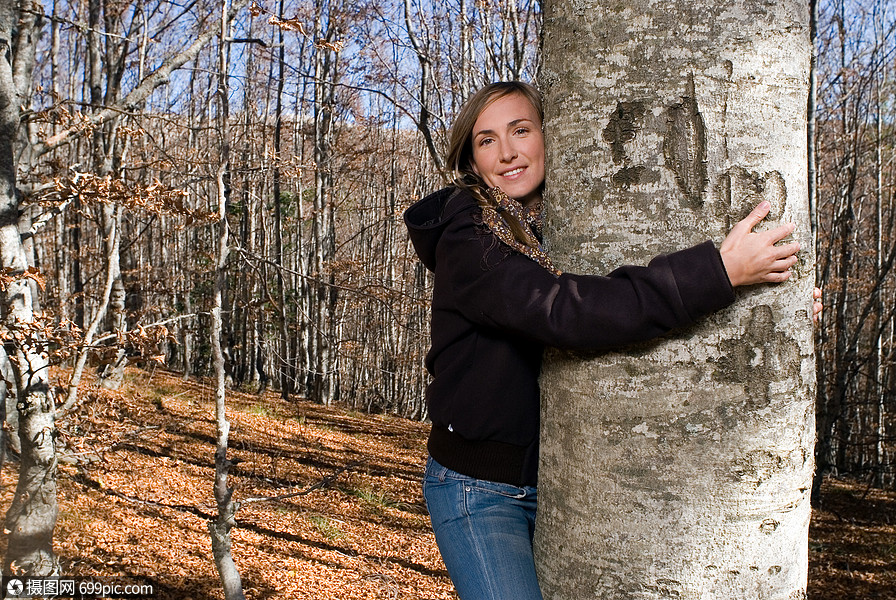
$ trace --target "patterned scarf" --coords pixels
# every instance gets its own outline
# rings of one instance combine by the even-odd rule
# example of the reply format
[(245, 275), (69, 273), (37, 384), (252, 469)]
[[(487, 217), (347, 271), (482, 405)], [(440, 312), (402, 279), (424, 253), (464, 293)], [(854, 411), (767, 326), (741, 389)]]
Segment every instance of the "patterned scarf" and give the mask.
[[(498, 207), (486, 206), (482, 207), (483, 219), (488, 226), (502, 242), (534, 261), (550, 272), (557, 276), (563, 273), (556, 268), (550, 258), (546, 253), (540, 241), (543, 224), (543, 203), (539, 202), (530, 208), (526, 208), (519, 202), (511, 198), (497, 186), (487, 191)], [(518, 241), (504, 219), (501, 214), (506, 212), (511, 214), (525, 227), (535, 234), (535, 238), (538, 242), (537, 248), (527, 245)]]

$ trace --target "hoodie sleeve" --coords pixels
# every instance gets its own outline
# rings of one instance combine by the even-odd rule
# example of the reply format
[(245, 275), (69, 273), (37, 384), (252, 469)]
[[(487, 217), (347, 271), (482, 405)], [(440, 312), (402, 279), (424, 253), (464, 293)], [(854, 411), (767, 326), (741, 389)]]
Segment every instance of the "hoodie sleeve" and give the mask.
[(711, 241), (681, 251), (656, 257), (646, 267), (624, 266), (605, 276), (564, 274), (555, 276), (530, 259), (504, 245), (489, 231), (478, 230), (472, 218), (455, 220), (444, 232), (437, 248), (437, 279), (445, 278), (443, 289), (452, 290), (447, 299), (453, 306), (435, 307), (456, 310), (472, 322), (538, 341), (545, 345), (568, 349), (605, 349), (650, 339), (662, 335), (675, 328), (691, 324), (700, 317), (733, 303), (734, 295), (719, 253)]

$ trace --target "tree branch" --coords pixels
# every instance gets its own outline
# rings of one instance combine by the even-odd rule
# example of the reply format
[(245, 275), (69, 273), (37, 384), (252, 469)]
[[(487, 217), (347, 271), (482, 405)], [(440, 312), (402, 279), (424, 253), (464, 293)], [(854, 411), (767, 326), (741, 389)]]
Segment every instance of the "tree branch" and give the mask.
[(255, 497), (244, 499), (238, 502), (239, 507), (246, 504), (258, 502), (275, 501), (306, 495), (314, 491), (328, 486), (334, 482), (341, 474), (367, 462), (359, 459), (348, 464), (312, 485), (305, 488), (299, 491), (272, 497)]
[[(220, 20), (216, 20), (209, 28), (196, 38), (190, 46), (180, 53), (163, 62), (159, 68), (148, 75), (129, 93), (117, 103), (104, 109), (91, 117), (84, 123), (76, 127), (71, 127), (34, 144), (32, 148), (35, 157), (45, 154), (69, 142), (84, 131), (102, 124), (124, 111), (131, 111), (151, 94), (156, 88), (169, 82), (172, 73), (188, 62), (195, 59), (213, 37), (217, 36), (220, 28)], [(235, 0), (230, 12), (230, 19), (234, 17), (237, 12), (247, 4), (249, 0)]]

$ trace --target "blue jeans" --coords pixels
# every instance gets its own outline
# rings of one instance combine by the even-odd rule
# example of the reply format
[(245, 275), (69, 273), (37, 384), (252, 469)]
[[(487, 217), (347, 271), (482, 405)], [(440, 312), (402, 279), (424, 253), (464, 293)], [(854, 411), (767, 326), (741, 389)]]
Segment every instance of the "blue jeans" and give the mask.
[(427, 462), (423, 485), (423, 491), (439, 550), (461, 600), (543, 600), (536, 576), (532, 547), (536, 512), (537, 496), (535, 487), (521, 487), (472, 478), (443, 467), (430, 457)]

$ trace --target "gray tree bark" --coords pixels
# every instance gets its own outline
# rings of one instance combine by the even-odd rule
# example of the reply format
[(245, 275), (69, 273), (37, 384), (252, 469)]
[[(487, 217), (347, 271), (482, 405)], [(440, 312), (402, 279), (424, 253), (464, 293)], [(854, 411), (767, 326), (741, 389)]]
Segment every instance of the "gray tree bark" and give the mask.
[(57, 574), (58, 562), (52, 550), (52, 537), (58, 513), (56, 494), (55, 414), (53, 392), (48, 380), (48, 361), (42, 349), (33, 283), (27, 276), (31, 266), (19, 230), (19, 203), (16, 186), (16, 151), (18, 147), (20, 106), (27, 103), (34, 48), (40, 27), (36, 16), (20, 10), (17, 2), (0, 2), (0, 148), (0, 269), (5, 279), (0, 286), (0, 328), (3, 342), (12, 372), (16, 407), (19, 419), (18, 434), (21, 446), (21, 459), (16, 490), (6, 517), (5, 528), (8, 532), (8, 548), (3, 564), (3, 573), (18, 573), (41, 576)]
[(228, 83), (230, 59), (228, 43), (232, 18), (228, 14), (226, 1), (222, 9), (218, 62), (218, 130), (220, 149), (220, 161), (216, 175), (218, 222), (214, 295), (211, 337), (213, 360), (216, 377), (216, 440), (214, 493), (217, 506), (217, 519), (208, 523), (215, 563), (218, 570), (226, 600), (245, 600), (240, 574), (233, 558), (231, 531), (236, 524), (235, 516), (239, 505), (233, 501), (233, 488), (227, 483), (231, 463), (227, 457), (230, 427), (226, 414), (226, 380), (227, 376), (222, 340), (223, 325), (222, 316), (227, 275), (228, 243), (229, 238), (227, 217), (230, 195), (230, 156), (231, 142), (229, 126), (229, 87)]
[(811, 48), (808, 5), (797, 0), (666, 1), (612, 2), (553, 0), (546, 2), (541, 80), (546, 106), (548, 236), (555, 261), (566, 271), (605, 273), (622, 264), (646, 264), (651, 257), (710, 239), (718, 241), (763, 198), (773, 205), (767, 226), (793, 220), (803, 249), (793, 277), (786, 284), (738, 289), (736, 304), (684, 331), (633, 349), (586, 357), (549, 352), (543, 371), (542, 439), (536, 557), (545, 599), (796, 599), (805, 597), (813, 456), (815, 372), (810, 300), (814, 277), (808, 195), (807, 110)]
[(339, 54), (334, 42), (338, 42), (338, 24), (333, 16), (336, 11), (317, 0), (315, 4), (315, 30), (317, 37), (314, 54), (314, 134), (315, 188), (313, 203), (310, 264), (314, 280), (309, 287), (311, 313), (317, 325), (309, 328), (308, 352), (307, 398), (328, 406), (338, 398), (338, 385), (336, 333), (336, 315), (338, 295), (331, 263), (336, 254), (335, 205), (332, 174), (334, 123), (336, 107), (336, 82), (339, 76)]

